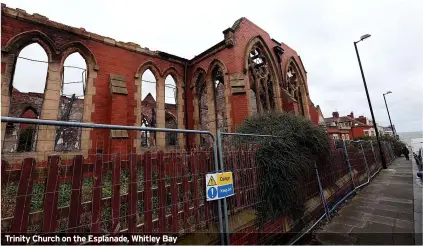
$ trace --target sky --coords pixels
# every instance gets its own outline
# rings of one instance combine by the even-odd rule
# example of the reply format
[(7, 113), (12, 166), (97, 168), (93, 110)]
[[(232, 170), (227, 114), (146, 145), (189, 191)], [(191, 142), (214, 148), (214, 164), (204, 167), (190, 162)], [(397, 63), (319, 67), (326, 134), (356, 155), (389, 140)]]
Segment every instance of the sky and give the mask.
[[(325, 117), (330, 117), (333, 111), (338, 111), (342, 115), (347, 115), (352, 111), (357, 118), (360, 114), (371, 117), (353, 43), (359, 40), (361, 35), (369, 33), (371, 37), (357, 44), (359, 51), (377, 124), (388, 126), (389, 121), (382, 93), (393, 91), (386, 97), (392, 121), (398, 132), (421, 131), (423, 127), (423, 14), (423, 1), (417, 0), (390, 1), (386, 0), (361, 1), (291, 1), (280, 0), (272, 1), (223, 1), (219, 0), (209, 1), (160, 1), (124, 1), (92, 0), (88, 1), (0, 0), (10, 7), (23, 9), (30, 13), (38, 13), (58, 22), (75, 27), (83, 27), (88, 31), (113, 38), (120, 41), (137, 43), (152, 50), (159, 50), (189, 59), (224, 39), (222, 31), (231, 26), (239, 17), (245, 17), (268, 32), (271, 37), (292, 47), (301, 57), (306, 69), (310, 95), (313, 103), (320, 106)], [(76, 65), (85, 66), (84, 62), (76, 57), (71, 60)], [(81, 78), (81, 74), (74, 71), (71, 79)], [(32, 58), (37, 56), (35, 49), (27, 54)], [(154, 80), (150, 74), (145, 80)]]

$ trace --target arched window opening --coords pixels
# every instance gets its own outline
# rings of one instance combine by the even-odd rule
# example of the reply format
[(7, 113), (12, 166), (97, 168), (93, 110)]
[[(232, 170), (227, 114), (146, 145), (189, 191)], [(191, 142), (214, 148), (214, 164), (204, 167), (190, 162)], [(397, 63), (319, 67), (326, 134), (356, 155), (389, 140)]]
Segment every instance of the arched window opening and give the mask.
[[(152, 135), (150, 131), (142, 131), (141, 134), (141, 146), (143, 147), (147, 147), (151, 146), (151, 145), (154, 140), (153, 138), (152, 140)], [(150, 125), (145, 117), (143, 115), (141, 123), (142, 122), (141, 126), (144, 127), (150, 127)]]
[[(176, 84), (174, 78), (170, 75), (168, 75), (165, 80), (165, 109), (166, 113), (165, 118), (165, 127), (167, 128), (178, 129), (178, 121), (177, 117), (178, 113), (177, 106), (177, 89)], [(178, 141), (177, 133), (165, 133), (165, 139), (166, 145), (173, 146), (177, 145)]]
[[(157, 124), (156, 119), (156, 109), (157, 111), (156, 104), (156, 88), (157, 82), (155, 77), (151, 70), (147, 69), (142, 75), (142, 79), (141, 98), (142, 102), (141, 113), (147, 118), (144, 123), (148, 122), (149, 127), (156, 127)], [(144, 147), (155, 146), (156, 142), (156, 132), (152, 133), (148, 133), (148, 138), (147, 145), (141, 145)]]
[(251, 49), (249, 53), (248, 60), (249, 75), (250, 81), (250, 86), (252, 93), (251, 100), (256, 100), (252, 102), (252, 107), (254, 113), (256, 111), (260, 113), (269, 110), (275, 109), (274, 88), (274, 78), (272, 77), (273, 71), (271, 71), (270, 65), (268, 59), (263, 50), (265, 50), (260, 43), (256, 43)]
[[(176, 146), (178, 143), (178, 137), (176, 132), (169, 132), (171, 133), (166, 133), (166, 145), (169, 146)], [(171, 114), (167, 113), (166, 112), (165, 119), (165, 126), (166, 128), (177, 129), (177, 123), (175, 119)]]
[[(62, 83), (60, 100), (59, 105), (59, 120), (63, 121), (78, 122), (82, 122), (83, 120), (84, 100), (87, 76), (87, 66), (84, 58), (79, 53), (75, 52), (67, 57), (62, 68)], [(81, 146), (81, 137), (82, 129), (75, 127), (58, 127), (57, 130), (55, 142), (55, 151), (62, 152), (72, 152), (79, 151)]]
[[(35, 126), (30, 124), (20, 124), (19, 131), (19, 136), (17, 148), (17, 152), (25, 152), (34, 151), (35, 149), (36, 137), (35, 130)], [(38, 114), (34, 111), (35, 110), (31, 107), (27, 109), (22, 113), (21, 118), (37, 119), (38, 118)]]
[(215, 107), (216, 113), (215, 111), (216, 125), (217, 129), (223, 132), (228, 132), (228, 128), (226, 111), (225, 92), (224, 77), (222, 68), (218, 66), (217, 66), (213, 68), (212, 73), (212, 81), (214, 85), (214, 97)]
[[(207, 131), (209, 130), (208, 109), (208, 95), (206, 82), (205, 78), (205, 74), (201, 72), (198, 76), (197, 78), (196, 85), (197, 90), (196, 92), (198, 101), (199, 115), (198, 114), (199, 120), (199, 130), (203, 130)], [(207, 136), (203, 135), (201, 135), (200, 140), (200, 145), (203, 146), (207, 146), (209, 145), (208, 141)]]
[[(36, 42), (27, 46), (21, 50), (17, 58), (14, 71), (13, 78), (10, 88), (10, 106), (8, 116), (13, 117), (38, 118), (38, 112), (41, 112), (44, 99), (44, 92), (47, 78), (48, 62), (48, 56), (44, 49)], [(20, 151), (18, 152), (24, 152), (35, 151), (35, 143), (37, 132), (37, 127), (28, 125), (24, 126), (16, 123), (7, 124), (2, 151), (3, 153)]]

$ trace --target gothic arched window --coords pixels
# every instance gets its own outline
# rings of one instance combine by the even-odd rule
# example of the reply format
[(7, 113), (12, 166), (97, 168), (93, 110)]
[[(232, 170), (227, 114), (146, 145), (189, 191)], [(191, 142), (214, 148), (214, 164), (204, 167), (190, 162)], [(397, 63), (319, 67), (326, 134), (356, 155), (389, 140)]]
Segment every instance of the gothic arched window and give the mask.
[(249, 52), (248, 59), (248, 67), (250, 79), (250, 87), (253, 91), (252, 100), (255, 100), (255, 106), (253, 106), (253, 111), (256, 106), (258, 112), (262, 112), (275, 109), (274, 88), (274, 80), (268, 58), (264, 52), (264, 47), (259, 43), (255, 43)]
[(223, 132), (228, 132), (228, 128), (226, 111), (225, 92), (224, 78), (222, 68), (219, 66), (215, 66), (212, 71), (212, 81), (214, 85), (214, 96), (215, 108), (216, 128), (219, 130)]
[[(205, 78), (205, 74), (202, 72), (200, 72), (197, 78), (196, 83), (196, 92), (198, 101), (199, 115), (199, 130), (203, 130), (207, 131), (211, 128), (209, 128), (208, 111), (208, 95), (206, 82)], [(203, 146), (207, 145), (207, 137), (202, 135), (200, 138), (200, 144)]]

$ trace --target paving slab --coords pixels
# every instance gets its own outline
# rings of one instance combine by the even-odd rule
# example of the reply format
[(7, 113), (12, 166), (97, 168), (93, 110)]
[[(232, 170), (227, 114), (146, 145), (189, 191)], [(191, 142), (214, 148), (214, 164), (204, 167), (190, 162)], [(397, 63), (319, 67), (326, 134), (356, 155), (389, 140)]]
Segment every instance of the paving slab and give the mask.
[(319, 234), (316, 238), (325, 244), (339, 244), (343, 245), (347, 244), (370, 245), (407, 245), (418, 243), (418, 234), (421, 238), (421, 208), (421, 204), (415, 204), (421, 200), (421, 195), (413, 195), (420, 189), (416, 189), (414, 182), (412, 162), (406, 160), (402, 157), (397, 159), (386, 169), (382, 169), (368, 185), (364, 187), (339, 210), (337, 215), (327, 224), (318, 230)]

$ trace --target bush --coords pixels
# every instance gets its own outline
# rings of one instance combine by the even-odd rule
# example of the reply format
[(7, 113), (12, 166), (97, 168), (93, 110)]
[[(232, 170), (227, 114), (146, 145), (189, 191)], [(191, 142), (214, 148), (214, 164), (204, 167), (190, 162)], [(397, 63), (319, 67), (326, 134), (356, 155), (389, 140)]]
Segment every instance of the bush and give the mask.
[[(380, 136), (380, 141), (383, 141), (392, 143), (395, 156), (400, 157), (402, 154), (402, 150), (405, 146), (406, 148), (406, 144), (391, 136), (387, 135), (385, 136)], [(371, 136), (363, 136), (355, 139), (358, 140), (368, 140), (377, 141), (376, 137), (375, 136), (369, 137)]]
[[(296, 219), (304, 214), (306, 195), (304, 180), (314, 174), (314, 163), (321, 165), (327, 163), (330, 157), (330, 144), (328, 136), (320, 127), (316, 126), (310, 121), (289, 113), (279, 112), (273, 112), (264, 114), (252, 116), (237, 127), (237, 132), (253, 134), (270, 135), (279, 136), (276, 138), (265, 138), (255, 137), (254, 142), (259, 144), (260, 147), (256, 153), (256, 164), (259, 170), (260, 181), (257, 193), (261, 202), (257, 209), (258, 217), (258, 224), (261, 225), (266, 221), (274, 219), (281, 216), (294, 216)], [(245, 138), (239, 137), (238, 142), (242, 143)]]

